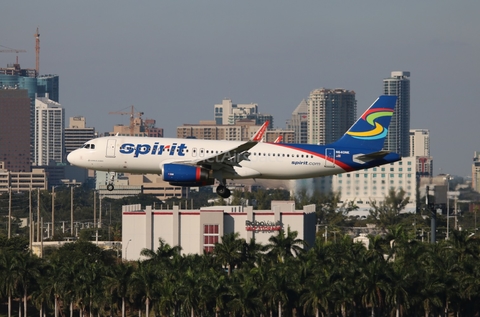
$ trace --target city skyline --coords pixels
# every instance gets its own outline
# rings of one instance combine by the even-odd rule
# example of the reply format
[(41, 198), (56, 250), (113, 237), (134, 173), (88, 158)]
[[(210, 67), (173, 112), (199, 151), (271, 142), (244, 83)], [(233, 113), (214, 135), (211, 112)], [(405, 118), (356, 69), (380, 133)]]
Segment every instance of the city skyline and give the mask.
[[(115, 123), (128, 123), (128, 119), (107, 114), (111, 111), (120, 111), (133, 105), (145, 114), (144, 118), (155, 118), (167, 137), (174, 136), (177, 126), (211, 118), (211, 108), (226, 97), (238, 103), (257, 103), (261, 112), (271, 114), (275, 119), (275, 126), (284, 128), (294, 109), (313, 90), (321, 87), (342, 88), (355, 91), (359, 113), (365, 110), (377, 96), (382, 95), (382, 80), (389, 77), (392, 71), (407, 70), (411, 72), (411, 129), (429, 129), (431, 137), (431, 154), (434, 160), (434, 174), (443, 173), (470, 176), (474, 151), (480, 148), (474, 129), (480, 113), (475, 92), (479, 82), (477, 75), (480, 69), (477, 59), (480, 49), (479, 22), (476, 17), (480, 3), (474, 2), (459, 6), (453, 3), (421, 2), (384, 3), (376, 1), (349, 4), (348, 10), (340, 3), (299, 3), (253, 2), (229, 3), (217, 1), (210, 3), (152, 2), (141, 5), (125, 2), (80, 2), (73, 7), (57, 0), (47, 0), (41, 3), (32, 3), (27, 10), (17, 2), (8, 2), (2, 5), (0, 24), (5, 29), (0, 45), (28, 51), (17, 55), (22, 68), (35, 67), (35, 29), (40, 28), (40, 74), (57, 74), (60, 78), (60, 103), (65, 109), (65, 117), (86, 116), (87, 125), (101, 132), (110, 131)], [(15, 62), (15, 54), (1, 53), (0, 68)]]

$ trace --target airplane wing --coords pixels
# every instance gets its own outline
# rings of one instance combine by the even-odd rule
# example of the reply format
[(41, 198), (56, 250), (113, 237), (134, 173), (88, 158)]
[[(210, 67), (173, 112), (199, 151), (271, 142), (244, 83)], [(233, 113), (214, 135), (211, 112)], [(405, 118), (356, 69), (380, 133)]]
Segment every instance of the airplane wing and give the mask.
[(200, 158), (196, 160), (180, 161), (176, 161), (176, 163), (181, 163), (191, 165), (209, 165), (214, 170), (218, 170), (227, 167), (238, 166), (238, 162), (239, 163), (244, 160), (248, 160), (249, 155), (251, 154), (247, 152), (261, 141), (264, 135), (269, 124), (269, 121), (266, 121), (260, 128), (252, 137), (249, 141), (247, 141), (236, 147), (218, 154), (213, 155), (206, 157)]
[(280, 134), (274, 142), (275, 143), (281, 143), (282, 139), (283, 139), (282, 134), (281, 136)]

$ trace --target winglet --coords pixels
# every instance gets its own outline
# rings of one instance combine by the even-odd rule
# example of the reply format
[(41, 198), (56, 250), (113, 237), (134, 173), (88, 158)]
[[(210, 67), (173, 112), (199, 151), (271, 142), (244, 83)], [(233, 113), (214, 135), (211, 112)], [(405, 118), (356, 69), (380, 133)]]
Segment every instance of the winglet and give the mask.
[(260, 142), (262, 139), (269, 124), (269, 121), (265, 121), (258, 131), (257, 131), (251, 139), (251, 141), (258, 142)]
[(275, 143), (281, 143), (282, 139), (283, 139), (282, 134), (281, 136), (280, 134), (274, 142)]

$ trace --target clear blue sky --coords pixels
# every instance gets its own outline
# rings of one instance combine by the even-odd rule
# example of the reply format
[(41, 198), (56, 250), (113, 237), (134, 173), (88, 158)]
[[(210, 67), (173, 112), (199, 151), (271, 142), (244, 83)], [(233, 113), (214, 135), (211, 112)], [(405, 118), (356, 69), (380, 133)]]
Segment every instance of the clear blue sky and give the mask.
[[(166, 136), (175, 136), (177, 125), (213, 119), (213, 105), (228, 97), (235, 103), (258, 103), (261, 112), (273, 114), (276, 127), (282, 128), (296, 106), (315, 88), (345, 88), (356, 92), (359, 113), (366, 109), (382, 91), (382, 80), (396, 70), (411, 71), (411, 128), (429, 129), (431, 134), (431, 153), (434, 158), (434, 173), (448, 173), (463, 176), (470, 175), (473, 153), (480, 148), (477, 125), (480, 119), (480, 36), (479, 1), (336, 1), (248, 1), (184, 1), (180, 0), (158, 1), (60, 1), (3, 1), (0, 8), (0, 45), (28, 51), (19, 55), (21, 67), (35, 68), (35, 30), (39, 26), (41, 43), (40, 74), (58, 74), (60, 78), (60, 102), (66, 110), (66, 117), (81, 115), (87, 117), (87, 124), (100, 132), (111, 131), (115, 123), (128, 123), (128, 116), (108, 115), (110, 111), (128, 110), (132, 104), (148, 118), (157, 119), (157, 126), (165, 128)], [(15, 54), (0, 53), (0, 68), (14, 62)]]

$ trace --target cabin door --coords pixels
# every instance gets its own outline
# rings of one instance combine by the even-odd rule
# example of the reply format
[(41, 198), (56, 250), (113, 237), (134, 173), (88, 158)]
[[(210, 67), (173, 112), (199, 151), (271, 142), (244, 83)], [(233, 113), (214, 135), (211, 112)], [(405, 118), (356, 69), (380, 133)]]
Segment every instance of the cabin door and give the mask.
[(116, 140), (114, 139), (109, 139), (107, 140), (106, 157), (109, 158), (115, 158), (115, 150)]

